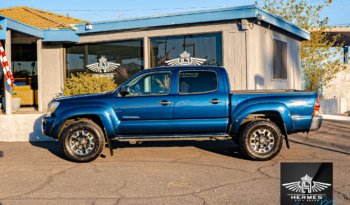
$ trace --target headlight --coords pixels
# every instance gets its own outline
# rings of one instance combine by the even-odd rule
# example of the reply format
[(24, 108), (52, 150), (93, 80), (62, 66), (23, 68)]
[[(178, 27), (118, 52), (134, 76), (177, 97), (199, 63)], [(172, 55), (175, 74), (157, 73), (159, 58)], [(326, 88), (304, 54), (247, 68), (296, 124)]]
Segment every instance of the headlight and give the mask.
[(51, 102), (53, 103), (49, 103), (48, 107), (47, 116), (51, 116), (51, 115), (59, 105), (61, 103), (57, 102)]

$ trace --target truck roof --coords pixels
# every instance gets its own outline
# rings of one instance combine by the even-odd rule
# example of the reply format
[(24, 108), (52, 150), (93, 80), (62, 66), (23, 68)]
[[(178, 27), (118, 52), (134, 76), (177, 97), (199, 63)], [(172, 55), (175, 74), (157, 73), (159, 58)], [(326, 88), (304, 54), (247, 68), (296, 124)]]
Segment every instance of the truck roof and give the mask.
[(215, 66), (204, 66), (202, 65), (198, 66), (188, 65), (185, 65), (181, 66), (168, 66), (158, 67), (149, 69), (145, 69), (148, 71), (160, 69), (168, 69), (187, 68), (185, 69), (189, 68), (194, 70), (209, 69), (211, 68), (216, 69), (221, 69), (226, 71), (227, 70), (223, 67)]

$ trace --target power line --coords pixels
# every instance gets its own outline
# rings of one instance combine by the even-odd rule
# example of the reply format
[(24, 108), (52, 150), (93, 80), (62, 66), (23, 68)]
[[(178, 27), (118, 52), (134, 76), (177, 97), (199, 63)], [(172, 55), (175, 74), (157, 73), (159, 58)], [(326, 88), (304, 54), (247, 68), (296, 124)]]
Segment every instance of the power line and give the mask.
[(95, 10), (80, 10), (62, 9), (45, 9), (48, 11), (119, 11), (145, 11), (150, 10), (148, 11), (161, 10), (166, 10), (170, 9), (177, 10), (187, 9), (204, 8), (226, 8), (230, 6), (212, 6), (210, 7), (192, 7), (174, 8), (167, 8), (149, 9), (117, 9), (119, 10), (113, 9)]

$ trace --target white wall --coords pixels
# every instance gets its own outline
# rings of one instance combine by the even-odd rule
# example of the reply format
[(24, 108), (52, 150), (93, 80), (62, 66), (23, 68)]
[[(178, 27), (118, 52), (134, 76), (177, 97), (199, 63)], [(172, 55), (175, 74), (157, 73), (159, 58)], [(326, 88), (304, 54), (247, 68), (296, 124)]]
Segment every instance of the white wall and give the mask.
[(323, 89), (323, 97), (324, 99), (341, 98), (345, 98), (347, 102), (347, 107), (346, 112), (350, 112), (350, 66), (348, 63), (347, 65), (347, 69), (337, 74), (336, 73), (336, 78), (326, 85)]
[(62, 44), (50, 45), (47, 46), (43, 45), (42, 50), (42, 96), (43, 110), (46, 111), (48, 103), (60, 93), (61, 93), (62, 83), (64, 78), (62, 70), (64, 69), (63, 64), (63, 48)]
[[(270, 29), (255, 25), (252, 29), (249, 30), (249, 54), (250, 64), (248, 69), (249, 77), (248, 75), (249, 81), (248, 89), (294, 89), (301, 90), (301, 42), (291, 37)], [(273, 39), (279, 40), (287, 43), (287, 80), (279, 80), (273, 79)]]
[(1, 129), (0, 141), (6, 142), (17, 141), (54, 141), (53, 139), (46, 137), (42, 133), (41, 129), (42, 117), (46, 115), (38, 114), (13, 114), (11, 115), (0, 115), (0, 131)]

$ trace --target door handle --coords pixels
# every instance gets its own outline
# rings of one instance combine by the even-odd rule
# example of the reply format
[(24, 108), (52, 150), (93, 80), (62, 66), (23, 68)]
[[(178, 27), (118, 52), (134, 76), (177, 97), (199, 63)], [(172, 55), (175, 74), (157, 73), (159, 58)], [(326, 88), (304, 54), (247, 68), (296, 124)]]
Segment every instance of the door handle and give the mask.
[(208, 102), (212, 103), (219, 103), (223, 101), (221, 100), (214, 99)]
[(173, 102), (164, 101), (162, 101), (157, 104), (166, 105), (171, 104)]

